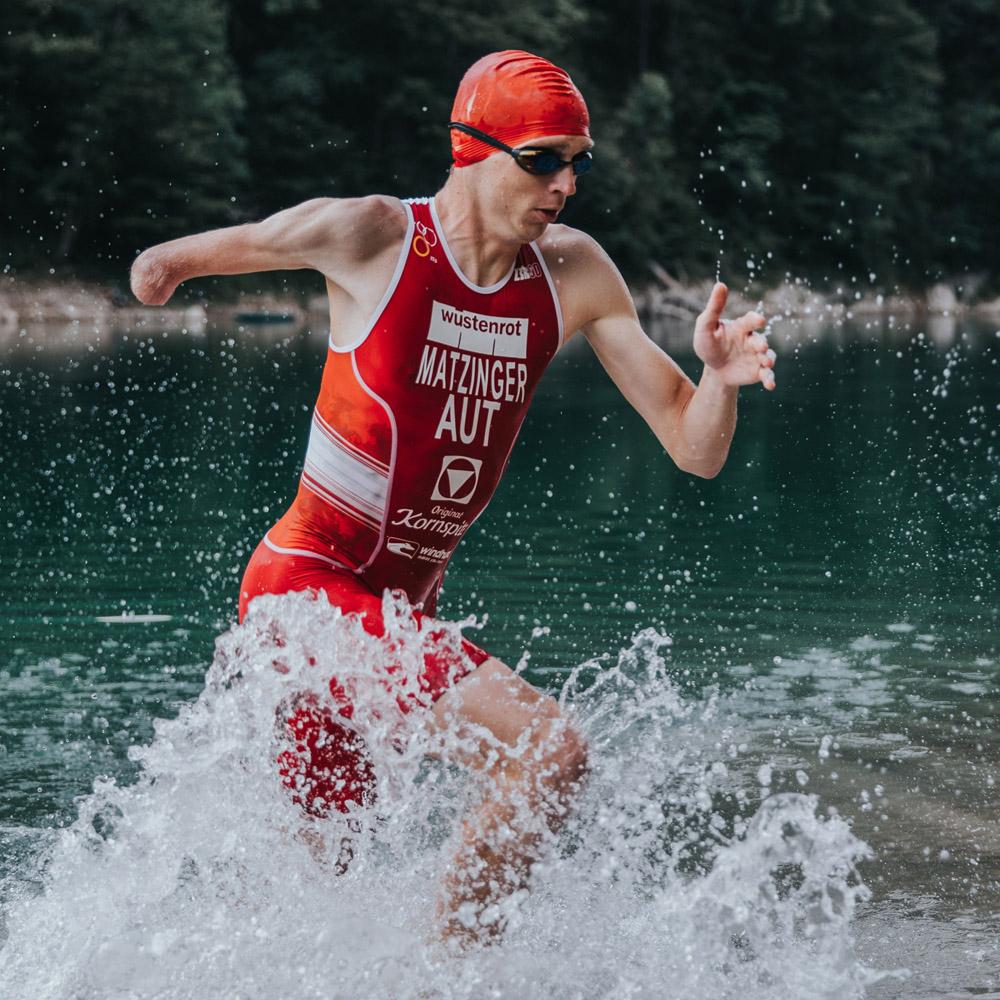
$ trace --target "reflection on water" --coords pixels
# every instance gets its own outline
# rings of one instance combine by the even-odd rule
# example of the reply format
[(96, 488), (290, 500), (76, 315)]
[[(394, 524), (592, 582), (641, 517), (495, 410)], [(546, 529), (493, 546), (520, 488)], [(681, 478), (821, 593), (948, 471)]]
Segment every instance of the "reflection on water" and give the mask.
[[(571, 344), (545, 378), (498, 496), (460, 548), (445, 585), (441, 613), (486, 619), (475, 640), (544, 686), (557, 687), (585, 660), (584, 681), (598, 677), (644, 627), (672, 636), (668, 672), (681, 697), (699, 700), (714, 688), (724, 697), (711, 732), (733, 783), (756, 802), (767, 791), (816, 794), (822, 810), (836, 810), (876, 852), (860, 869), (873, 895), (856, 924), (865, 963), (916, 970), (906, 986), (872, 985), (870, 996), (941, 996), (945, 990), (996, 990), (1000, 958), (988, 946), (991, 916), (1000, 910), (1000, 832), (996, 825), (997, 551), (1000, 504), (997, 431), (1000, 337), (949, 319), (831, 327), (778, 323), (773, 339), (781, 357), (778, 393), (742, 390), (738, 433), (725, 472), (709, 483), (678, 473), (582, 345)], [(17, 884), (28, 882), (47, 829), (73, 819), (73, 798), (88, 791), (96, 776), (137, 777), (126, 750), (151, 739), (153, 719), (173, 716), (201, 693), (214, 638), (234, 621), (236, 585), (249, 551), (293, 495), (323, 358), (321, 334), (226, 330), (197, 335), (139, 331), (56, 347), (39, 330), (20, 337), (5, 358), (0, 385), (6, 538), (3, 617), (10, 638), (0, 662), (0, 865)], [(662, 335), (689, 374), (698, 372), (683, 330)], [(897, 946), (909, 934), (933, 943), (928, 960)]]

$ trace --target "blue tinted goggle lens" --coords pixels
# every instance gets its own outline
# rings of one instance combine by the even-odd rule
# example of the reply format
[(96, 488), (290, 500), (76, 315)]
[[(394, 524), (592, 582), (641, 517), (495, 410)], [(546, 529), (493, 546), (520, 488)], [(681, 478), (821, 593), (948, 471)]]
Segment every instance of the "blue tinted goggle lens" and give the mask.
[(575, 155), (570, 161), (564, 161), (558, 155), (551, 151), (543, 149), (534, 150), (529, 148), (515, 151), (515, 157), (519, 165), (530, 173), (541, 175), (548, 175), (554, 173), (566, 166), (571, 166), (574, 175), (579, 176), (587, 172), (591, 168), (593, 161), (591, 151), (584, 151)]

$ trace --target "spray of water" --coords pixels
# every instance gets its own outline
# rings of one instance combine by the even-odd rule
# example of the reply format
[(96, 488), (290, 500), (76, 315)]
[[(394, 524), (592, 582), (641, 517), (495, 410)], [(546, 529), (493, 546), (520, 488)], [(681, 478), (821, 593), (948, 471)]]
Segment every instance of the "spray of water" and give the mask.
[[(488, 781), (452, 763), (470, 749), (465, 735), (431, 733), (425, 712), (400, 713), (397, 699), (412, 693), (427, 642), (457, 642), (457, 629), (435, 637), (420, 632), (400, 603), (387, 597), (384, 616), (400, 663), (387, 675), (384, 646), (336, 609), (302, 595), (258, 599), (245, 623), (220, 637), (202, 696), (172, 721), (160, 722), (151, 745), (133, 748), (142, 776), (128, 788), (102, 781), (79, 804), (78, 819), (46, 847), (40, 883), (26, 876), (7, 907), (0, 970), (0, 996), (38, 998), (196, 998), (208, 996), (327, 998), (633, 997), (858, 998), (877, 976), (854, 957), (851, 922), (857, 904), (867, 896), (854, 867), (868, 851), (840, 817), (820, 817), (814, 797), (779, 793), (757, 802), (758, 785), (728, 749), (717, 697), (684, 698), (670, 678), (668, 638), (649, 630), (639, 634), (613, 665), (582, 664), (560, 691), (561, 706), (589, 743), (590, 773), (568, 824), (539, 842), (528, 888), (505, 899), (490, 917), (505, 933), (490, 946), (454, 954), (441, 946), (435, 908), (463, 818), (488, 789)], [(356, 707), (353, 719), (369, 749), (379, 782), (374, 804), (326, 819), (307, 818), (278, 780), (281, 706), (306, 691), (329, 701), (331, 674), (349, 690)], [(352, 856), (344, 871), (344, 842)]]

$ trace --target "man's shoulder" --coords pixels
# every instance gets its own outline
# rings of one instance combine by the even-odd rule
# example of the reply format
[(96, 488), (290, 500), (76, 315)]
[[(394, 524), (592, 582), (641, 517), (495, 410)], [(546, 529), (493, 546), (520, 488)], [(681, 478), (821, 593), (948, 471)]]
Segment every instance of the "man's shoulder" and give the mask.
[(332, 238), (349, 246), (352, 255), (362, 258), (377, 255), (390, 246), (399, 244), (406, 232), (407, 218), (402, 202), (396, 197), (378, 194), (354, 198), (328, 198), (316, 199), (308, 203), (316, 214), (317, 220), (324, 228), (328, 228)]
[(399, 198), (393, 196), (378, 194), (372, 194), (363, 197), (348, 199), (340, 199), (341, 203), (347, 206), (367, 223), (380, 228), (394, 228), (404, 232), (407, 225), (407, 218), (403, 203)]
[(599, 243), (587, 233), (567, 225), (553, 224), (548, 226), (537, 242), (547, 259), (551, 256), (569, 255), (575, 259), (586, 259), (598, 256), (606, 256)]
[(632, 309), (631, 298), (621, 274), (607, 253), (595, 239), (586, 233), (566, 225), (551, 225), (537, 242), (557, 288), (568, 329), (571, 333), (609, 312), (618, 313)]
[(540, 249), (550, 270), (554, 274), (558, 271), (568, 279), (579, 273), (584, 274), (591, 280), (602, 271), (606, 271), (610, 275), (617, 273), (613, 263), (608, 255), (597, 241), (587, 233), (566, 225), (554, 224), (549, 226), (537, 242)]
[(594, 288), (604, 278), (616, 284), (620, 279), (619, 272), (609, 256), (598, 241), (585, 232), (566, 225), (553, 224), (549, 226), (538, 242), (538, 246), (553, 277), (569, 286), (578, 286), (582, 283), (587, 287)]

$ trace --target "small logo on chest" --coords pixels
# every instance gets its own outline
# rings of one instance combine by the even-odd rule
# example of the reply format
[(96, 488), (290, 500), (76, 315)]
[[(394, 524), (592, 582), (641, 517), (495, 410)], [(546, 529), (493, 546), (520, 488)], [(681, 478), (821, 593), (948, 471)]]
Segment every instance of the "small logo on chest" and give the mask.
[[(431, 254), (431, 250), (438, 245), (438, 238), (436, 232), (421, 222), (417, 221), (415, 225), (416, 234), (413, 238), (412, 244), (413, 250), (419, 257), (427, 257)], [(436, 262), (436, 258), (432, 256), (431, 260)]]
[(531, 264), (520, 266), (515, 269), (513, 277), (513, 281), (523, 281), (542, 277), (543, 273), (541, 267), (536, 262)]

